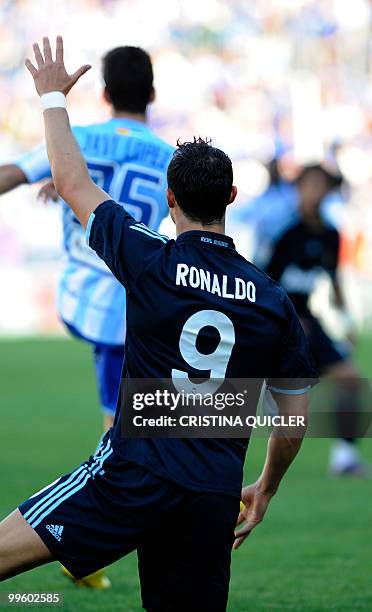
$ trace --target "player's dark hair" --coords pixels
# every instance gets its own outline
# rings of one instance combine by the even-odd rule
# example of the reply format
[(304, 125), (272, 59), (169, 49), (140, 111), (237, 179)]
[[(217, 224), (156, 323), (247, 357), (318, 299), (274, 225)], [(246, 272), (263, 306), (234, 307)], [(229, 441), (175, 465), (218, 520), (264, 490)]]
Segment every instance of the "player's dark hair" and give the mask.
[(144, 113), (153, 93), (153, 71), (150, 57), (147, 52), (140, 48), (129, 46), (121, 46), (110, 51), (103, 57), (103, 76), (107, 92), (115, 110), (136, 113)]
[(220, 222), (224, 215), (230, 198), (233, 181), (233, 172), (231, 159), (221, 150), (210, 145), (211, 141), (200, 138), (194, 138), (193, 142), (183, 142), (177, 141), (177, 147), (169, 164), (167, 173), (168, 185), (173, 192), (179, 206), (188, 219), (207, 225)]

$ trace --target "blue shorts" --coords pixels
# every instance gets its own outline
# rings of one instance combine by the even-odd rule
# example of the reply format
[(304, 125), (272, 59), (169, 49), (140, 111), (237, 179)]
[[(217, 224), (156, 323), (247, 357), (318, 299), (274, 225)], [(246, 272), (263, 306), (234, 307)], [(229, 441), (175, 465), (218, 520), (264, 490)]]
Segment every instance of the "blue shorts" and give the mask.
[(103, 412), (114, 417), (116, 410), (124, 359), (124, 346), (114, 346), (94, 345), (94, 352), (96, 377), (101, 405)]
[(319, 322), (315, 317), (300, 318), (302, 323), (316, 367), (319, 373), (322, 374), (330, 367), (340, 362), (346, 361), (350, 355), (350, 344), (346, 341), (333, 341), (326, 333)]
[(239, 510), (239, 499), (228, 495), (192, 491), (155, 475), (139, 465), (123, 460), (112, 448), (108, 432), (97, 453), (73, 472), (64, 476), (20, 505), (18, 509), (42, 539), (56, 560), (60, 561), (76, 578), (81, 578), (114, 562), (135, 549), (138, 555), (143, 607), (150, 612), (226, 611), (230, 572), (230, 560), (234, 529)]
[(96, 378), (101, 407), (105, 414), (112, 416), (115, 415), (124, 359), (124, 345), (107, 345), (99, 343), (93, 343), (84, 337), (72, 326), (65, 322), (66, 327), (73, 336), (90, 343), (93, 347), (96, 374)]

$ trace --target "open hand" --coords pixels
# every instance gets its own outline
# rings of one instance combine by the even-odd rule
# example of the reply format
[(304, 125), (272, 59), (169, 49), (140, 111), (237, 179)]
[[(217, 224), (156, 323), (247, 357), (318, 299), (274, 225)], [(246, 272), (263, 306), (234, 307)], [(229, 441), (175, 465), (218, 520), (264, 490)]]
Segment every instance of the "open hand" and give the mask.
[(43, 37), (43, 54), (39, 46), (36, 42), (33, 47), (37, 69), (29, 59), (26, 59), (25, 64), (32, 76), (34, 80), (36, 90), (39, 96), (52, 91), (60, 91), (66, 95), (79, 79), (84, 74), (92, 67), (89, 65), (84, 65), (71, 75), (68, 74), (65, 67), (63, 57), (63, 39), (59, 35), (56, 40), (56, 51), (55, 62), (52, 57), (52, 51), (48, 37)]
[(244, 507), (239, 514), (237, 522), (237, 526), (243, 525), (240, 529), (235, 529), (235, 540), (233, 545), (233, 549), (238, 549), (254, 528), (262, 521), (272, 496), (268, 494), (260, 492), (259, 483), (256, 483), (243, 488), (241, 497)]

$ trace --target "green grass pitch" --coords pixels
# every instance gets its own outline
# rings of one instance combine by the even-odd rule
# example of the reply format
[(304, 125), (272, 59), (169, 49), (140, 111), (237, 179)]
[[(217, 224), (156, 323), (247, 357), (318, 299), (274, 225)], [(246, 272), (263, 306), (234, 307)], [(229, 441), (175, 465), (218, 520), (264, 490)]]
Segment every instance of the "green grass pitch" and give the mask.
[[(260, 525), (239, 551), (233, 553), (232, 574), (228, 612), (269, 611), (342, 611), (371, 610), (371, 571), (372, 481), (330, 479), (326, 473), (328, 440), (308, 440), (272, 504), (264, 523)], [(78, 342), (66, 340), (28, 340), (0, 342), (0, 515), (4, 516), (21, 501), (63, 473), (75, 467), (90, 454), (99, 437), (101, 421), (95, 390), (93, 366), (89, 348)], [(1, 584), (0, 592), (63, 592), (64, 598), (63, 611), (126, 612), (141, 610), (135, 555), (131, 555), (107, 569), (115, 588), (106, 592), (95, 592), (76, 588), (61, 575), (58, 563), (45, 566)], [(246, 482), (256, 478), (264, 457), (264, 440), (253, 440), (248, 452), (246, 463)], [(366, 376), (371, 375), (372, 340), (365, 337), (359, 343), (357, 356)], [(362, 444), (364, 456), (372, 462), (372, 442), (366, 439)]]

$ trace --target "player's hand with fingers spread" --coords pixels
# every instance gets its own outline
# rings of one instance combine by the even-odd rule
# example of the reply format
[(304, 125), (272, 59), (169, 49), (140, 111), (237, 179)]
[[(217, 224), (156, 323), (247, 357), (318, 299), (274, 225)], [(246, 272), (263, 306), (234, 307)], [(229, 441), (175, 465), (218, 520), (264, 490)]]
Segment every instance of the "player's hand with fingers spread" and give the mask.
[(84, 65), (71, 75), (67, 73), (64, 63), (63, 56), (63, 39), (59, 35), (56, 40), (56, 51), (55, 60), (53, 60), (51, 47), (48, 37), (43, 37), (43, 53), (36, 42), (33, 46), (36, 66), (32, 63), (30, 59), (26, 59), (25, 65), (33, 77), (37, 93), (41, 96), (46, 93), (54, 91), (59, 91), (66, 95), (79, 79), (84, 74), (92, 67), (89, 65)]
[(261, 491), (259, 481), (242, 489), (242, 497), (241, 497), (244, 508), (241, 508), (237, 522), (237, 526), (243, 525), (240, 528), (235, 530), (235, 540), (233, 545), (233, 549), (238, 549), (254, 528), (262, 521), (272, 496), (273, 495)]

